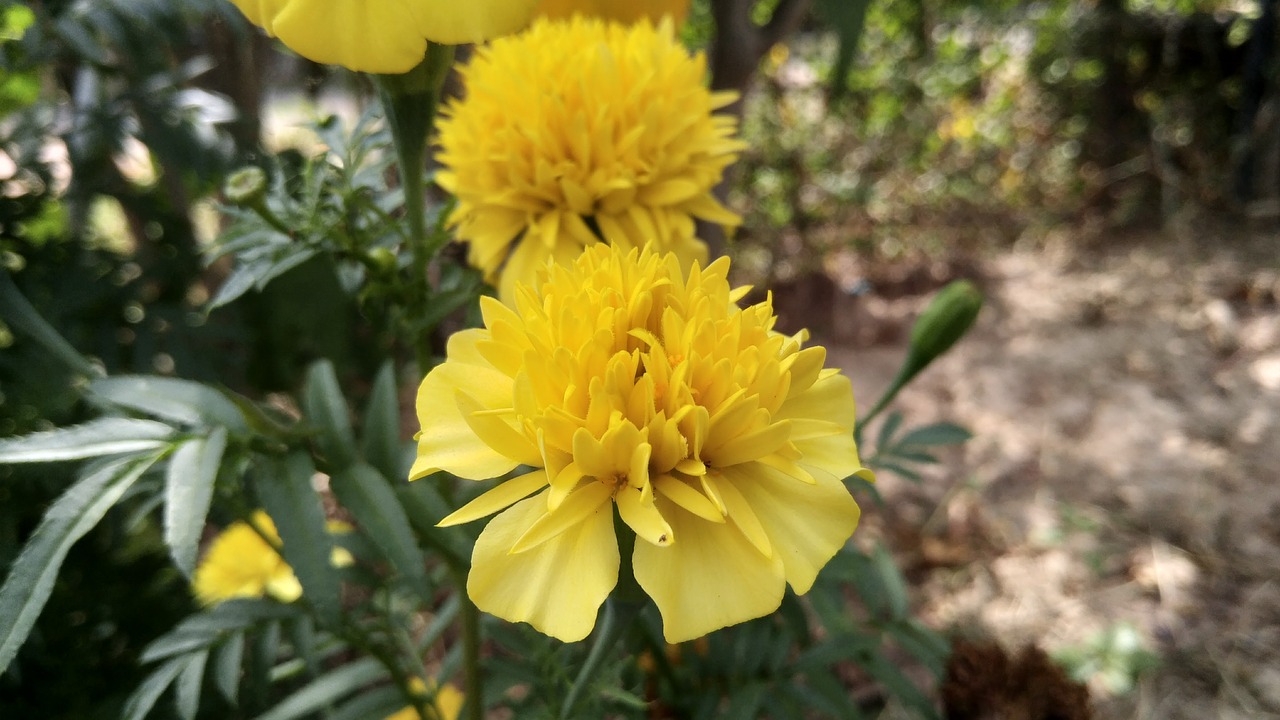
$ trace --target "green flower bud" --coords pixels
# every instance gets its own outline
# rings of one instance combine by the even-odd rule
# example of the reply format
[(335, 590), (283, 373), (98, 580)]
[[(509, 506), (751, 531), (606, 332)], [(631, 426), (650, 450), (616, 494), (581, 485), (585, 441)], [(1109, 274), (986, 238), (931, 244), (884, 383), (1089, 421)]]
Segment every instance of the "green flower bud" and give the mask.
[(398, 267), (398, 259), (396, 254), (388, 248), (382, 247), (376, 247), (368, 251), (367, 255), (372, 262), (384, 273), (390, 273), (395, 271)]
[(948, 350), (967, 333), (975, 321), (983, 304), (983, 294), (968, 280), (957, 280), (942, 289), (919, 316), (911, 331), (909, 352), (902, 371), (904, 381), (911, 378)]
[(228, 201), (236, 205), (245, 206), (252, 206), (258, 203), (265, 196), (268, 185), (267, 176), (263, 170), (255, 166), (247, 166), (236, 171), (227, 178), (223, 190)]

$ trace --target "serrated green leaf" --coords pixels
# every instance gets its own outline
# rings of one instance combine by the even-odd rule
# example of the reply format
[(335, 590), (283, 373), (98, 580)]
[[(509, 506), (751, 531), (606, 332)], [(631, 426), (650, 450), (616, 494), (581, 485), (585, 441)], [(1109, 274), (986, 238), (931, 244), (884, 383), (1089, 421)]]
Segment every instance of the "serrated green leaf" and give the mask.
[(401, 462), (400, 413), (393, 364), (389, 361), (382, 366), (376, 376), (363, 418), (362, 448), (364, 459), (387, 478), (400, 479), (407, 473)]
[(33, 339), (53, 357), (63, 362), (68, 368), (82, 376), (91, 377), (102, 374), (50, 325), (46, 322), (20, 292), (7, 271), (0, 270), (0, 316), (15, 330)]
[(312, 478), (316, 471), (310, 457), (306, 452), (295, 451), (284, 459), (277, 459), (270, 463), (270, 472), (256, 476), (255, 488), (264, 508), (275, 524), (282, 542), (281, 555), (292, 568), (302, 586), (306, 598), (326, 623), (335, 624), (341, 616), (339, 576), (330, 563), (333, 541), (326, 528), (324, 511), (320, 498), (312, 487)]
[(730, 704), (723, 715), (728, 718), (758, 718), (766, 687), (763, 683), (756, 682), (741, 686), (734, 687), (730, 694)]
[(383, 686), (362, 693), (356, 697), (338, 707), (327, 716), (327, 720), (367, 720), (371, 718), (387, 718), (406, 706), (405, 698), (398, 688), (391, 686)]
[(79, 425), (23, 436), (0, 440), (0, 463), (50, 462), (81, 459), (119, 454), (145, 452), (163, 447), (176, 432), (168, 425), (148, 420), (107, 417)]
[(303, 408), (306, 419), (319, 430), (318, 444), (323, 455), (334, 471), (349, 466), (358, 459), (348, 406), (344, 398), (332, 364), (325, 359), (315, 363), (308, 369), (303, 398)]
[(331, 479), (330, 488), (339, 501), (349, 510), (361, 531), (368, 535), (397, 573), (406, 580), (424, 599), (430, 597), (431, 591), (427, 578), (425, 560), (418, 546), (410, 523), (390, 482), (370, 466), (358, 463), (336, 473)]
[(351, 694), (362, 687), (387, 678), (389, 672), (374, 658), (364, 658), (348, 664), (322, 675), (289, 696), (269, 711), (259, 716), (256, 720), (292, 720), (303, 717)]
[(238, 705), (239, 699), (239, 685), (244, 657), (245, 643), (244, 633), (235, 633), (230, 635), (216, 651), (212, 672), (214, 684), (226, 700), (233, 706)]
[(122, 459), (100, 467), (77, 482), (53, 503), (15, 561), (0, 591), (0, 675), (6, 670), (25, 640), (51, 593), (59, 570), (71, 546), (93, 528), (107, 512), (159, 457), (154, 456)]
[(170, 457), (166, 473), (164, 528), (165, 540), (176, 565), (189, 578), (193, 576), (200, 537), (203, 530), (214, 492), (215, 482), (227, 441), (227, 428), (217, 427), (205, 438), (196, 438), (180, 444)]
[(905, 582), (892, 556), (886, 547), (878, 544), (872, 556), (882, 586), (885, 591), (887, 607), (893, 620), (901, 620), (908, 616), (909, 609), (909, 601)]
[(294, 608), (271, 601), (258, 599), (234, 599), (219, 604), (200, 613), (188, 617), (171, 630), (147, 645), (140, 656), (140, 662), (148, 663), (215, 643), (222, 634), (242, 631), (256, 624), (270, 620), (279, 620), (295, 616), (299, 611)]
[(185, 720), (193, 720), (198, 712), (205, 667), (208, 657), (208, 649), (200, 652), (193, 653), (186, 658), (186, 664), (179, 675), (174, 685), (175, 689), (175, 708), (179, 716)]
[(155, 705), (159, 698), (185, 668), (187, 664), (184, 656), (169, 661), (158, 668), (141, 684), (127, 700), (122, 715), (122, 720), (143, 720)]
[(429, 546), (450, 554), (457, 560), (464, 562), (472, 554), (465, 535), (457, 532), (448, 532), (457, 528), (444, 529), (436, 527), (436, 523), (452, 511), (437, 489), (429, 479), (421, 479), (416, 481), (405, 483), (396, 488), (398, 496), (412, 525), (420, 535), (429, 539)]
[(918, 482), (922, 480), (920, 473), (901, 464), (882, 460), (877, 460), (872, 464), (877, 471), (884, 470), (893, 472), (910, 481), (914, 482)]
[(179, 379), (150, 376), (113, 376), (93, 381), (89, 387), (90, 394), (112, 405), (148, 414), (163, 420), (194, 426), (212, 425), (225, 427), (233, 431), (244, 432), (248, 428), (241, 411), (218, 390), (199, 383)]
[(901, 425), (903, 418), (902, 412), (893, 411), (882, 423), (877, 439), (876, 447), (877, 451), (889, 447), (892, 437)]
[(965, 428), (953, 423), (942, 422), (918, 427), (910, 431), (896, 443), (899, 448), (912, 447), (943, 446), (962, 444), (972, 438), (972, 434)]
[(925, 717), (933, 720), (939, 717), (931, 700), (905, 675), (896, 662), (892, 661), (876, 648), (871, 651), (861, 664), (862, 668), (885, 687), (889, 695), (896, 698), (905, 705), (919, 712)]

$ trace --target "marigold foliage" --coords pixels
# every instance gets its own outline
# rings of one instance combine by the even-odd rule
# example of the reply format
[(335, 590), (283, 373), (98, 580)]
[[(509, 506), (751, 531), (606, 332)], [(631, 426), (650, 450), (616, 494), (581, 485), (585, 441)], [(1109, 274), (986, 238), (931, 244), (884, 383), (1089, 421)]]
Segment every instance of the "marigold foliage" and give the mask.
[(734, 138), (736, 119), (713, 112), (735, 100), (732, 93), (712, 93), (704, 86), (705, 56), (691, 55), (675, 40), (669, 19), (656, 26), (644, 19), (631, 27), (578, 16), (564, 23), (538, 19), (527, 32), (497, 40), (479, 50), (462, 72), (466, 95), (449, 103), (438, 126), (440, 185), (455, 195), (459, 203), (450, 217), (460, 239), (470, 242), (469, 262), (499, 284), (499, 296), (510, 303), (517, 282), (530, 282), (548, 259), (569, 264), (584, 247), (603, 240), (627, 249), (653, 243), (659, 250), (675, 252), (685, 263), (706, 259), (705, 245), (695, 237), (695, 218), (735, 226), (740, 219), (717, 202), (711, 191), (744, 144)]
[(423, 60), (428, 41), (449, 44), (478, 42), (519, 30), (528, 24), (539, 0), (469, 0), (462, 2), (433, 0), (231, 0), (248, 19), (300, 55), (316, 62), (341, 65), (353, 70), (374, 73), (404, 73)]
[(593, 628), (598, 609), (618, 581), (620, 562), (614, 512), (637, 538), (631, 562), (637, 582), (659, 607), (668, 642), (684, 641), (777, 610), (788, 582), (798, 594), (809, 590), (820, 568), (845, 544), (858, 522), (859, 510), (842, 479), (863, 470), (852, 435), (855, 412), (850, 382), (835, 369), (824, 369), (825, 349), (801, 346), (805, 337), (776, 334), (770, 302), (738, 308), (747, 288), (729, 289), (727, 258), (685, 273), (678, 256), (595, 244), (568, 266), (547, 265), (535, 286), (520, 285), (514, 307), (482, 298), (484, 327), (455, 333), (448, 342), (448, 360), (428, 373), (419, 390), (416, 409), (422, 426), (411, 480), (442, 470), (473, 480), (500, 477), (524, 465), (531, 469), (494, 487), (440, 522), (446, 527), (503, 511), (487, 523), (474, 548), (467, 592), (482, 610), (567, 641), (583, 639)]

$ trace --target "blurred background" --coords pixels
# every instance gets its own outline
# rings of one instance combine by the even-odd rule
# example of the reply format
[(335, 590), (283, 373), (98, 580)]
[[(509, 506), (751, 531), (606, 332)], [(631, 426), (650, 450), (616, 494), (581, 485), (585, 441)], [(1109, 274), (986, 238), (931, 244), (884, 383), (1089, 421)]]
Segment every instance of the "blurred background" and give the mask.
[[(868, 498), (857, 543), (886, 542), (909, 580), (914, 611), (933, 628), (1018, 646), (1035, 642), (1089, 687), (1102, 718), (1280, 718), (1280, 482), (1280, 83), (1275, 2), (1176, 0), (1043, 1), (697, 0), (682, 34), (691, 47), (709, 48), (712, 83), (741, 91), (742, 134), (749, 146), (723, 188), (745, 225), (723, 242), (741, 282), (771, 290), (785, 329), (810, 328), (868, 404), (887, 386), (902, 357), (910, 324), (930, 294), (954, 278), (971, 278), (989, 299), (974, 333), (900, 396), (899, 411), (913, 420), (964, 424), (975, 437), (931, 463), (906, 464), (880, 473), (880, 501)], [(258, 292), (206, 313), (230, 266), (200, 258), (220, 229), (220, 188), (231, 171), (275, 157), (298, 166), (325, 146), (307, 122), (353, 123), (375, 95), (365, 80), (339, 69), (312, 65), (275, 47), (223, 0), (85, 0), (0, 4), (0, 263), (22, 293), (73, 345), (114, 373), (161, 373), (216, 383), (259, 397), (296, 388), (307, 362), (323, 356), (368, 378), (382, 357), (328, 258), (311, 257)], [(154, 529), (115, 514), (74, 549), (17, 670), (0, 677), (0, 718), (113, 718), (140, 677), (138, 650), (190, 611), (189, 595)], [(0, 437), (72, 423), (89, 414), (64, 370), (0, 325)], [(0, 471), (0, 567), (7, 567), (63, 482), (56, 469), (2, 467)], [(892, 437), (891, 415), (864, 431), (863, 438)]]

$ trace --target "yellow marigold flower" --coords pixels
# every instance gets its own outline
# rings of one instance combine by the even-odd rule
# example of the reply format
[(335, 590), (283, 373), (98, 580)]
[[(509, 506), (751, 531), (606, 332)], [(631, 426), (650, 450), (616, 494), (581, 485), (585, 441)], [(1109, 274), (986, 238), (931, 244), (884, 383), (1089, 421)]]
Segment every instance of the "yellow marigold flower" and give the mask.
[(542, 0), (536, 14), (550, 18), (568, 18), (575, 14), (578, 14), (626, 23), (634, 23), (644, 18), (657, 22), (664, 16), (670, 16), (676, 24), (682, 23), (688, 13), (691, 0)]
[[(196, 570), (193, 582), (194, 592), (202, 603), (209, 605), (235, 598), (271, 597), (282, 602), (292, 602), (301, 596), (302, 588), (292, 569), (276, 551), (255, 529), (245, 522), (236, 522), (229, 526), (213, 540)], [(276, 543), (281, 542), (274, 523), (263, 510), (253, 512), (252, 523)], [(345, 548), (335, 548), (331, 560), (335, 567), (353, 565), (354, 559)], [(331, 533), (351, 532), (351, 525), (340, 521), (331, 521), (326, 525)]]
[(788, 582), (798, 594), (809, 590), (820, 568), (844, 545), (858, 523), (859, 509), (841, 480), (854, 473), (864, 474), (852, 436), (855, 414), (850, 382), (835, 369), (824, 369), (825, 350), (773, 331), (775, 320), (769, 301), (743, 308), (736, 305), (747, 289), (730, 290), (727, 258), (684, 272), (677, 255), (594, 245), (568, 266), (547, 265), (534, 286), (520, 285), (514, 307), (482, 297), (484, 327), (455, 333), (449, 341), (447, 359), (424, 378), (416, 400), (421, 429), (411, 480), (442, 469), (468, 479), (496, 478), (524, 465), (532, 469), (500, 484), (444, 519), (442, 527), (467, 522), (498, 512), (481, 533), (474, 549), (467, 592), (482, 610), (566, 641), (581, 640), (593, 629), (598, 609), (617, 582), (621, 559), (614, 532), (614, 509), (637, 538), (632, 560), (636, 581), (659, 606), (668, 642), (684, 641), (777, 610)]
[(231, 0), (249, 20), (302, 56), (316, 62), (341, 65), (353, 70), (375, 73), (404, 73), (423, 60), (428, 41), (449, 44), (478, 42), (520, 30), (529, 22), (539, 0), (468, 0), (460, 3), (440, 0)]
[(463, 70), (466, 97), (450, 102), (438, 127), (441, 166), (437, 181), (459, 200), (449, 220), (470, 245), (469, 260), (491, 283), (501, 277), (498, 296), (510, 304), (517, 282), (530, 282), (548, 259), (569, 263), (583, 248), (603, 240), (628, 249), (652, 242), (659, 250), (675, 252), (686, 264), (706, 257), (706, 246), (695, 237), (695, 218), (736, 226), (740, 219), (722, 206), (710, 192), (744, 145), (733, 137), (737, 121), (712, 112), (734, 100), (733, 93), (712, 93), (704, 87), (705, 56), (689, 54), (674, 38), (670, 21), (625, 26), (579, 16), (567, 22), (536, 21), (528, 31), (496, 41), (481, 49)]
[[(464, 696), (457, 688), (450, 684), (445, 684), (436, 691), (434, 702), (436, 712), (439, 720), (457, 720), (460, 714)], [(422, 720), (420, 715), (414, 707), (406, 707), (389, 716), (384, 720)], [(416, 678), (410, 682), (412, 686), (419, 693), (426, 693), (426, 685)]]

